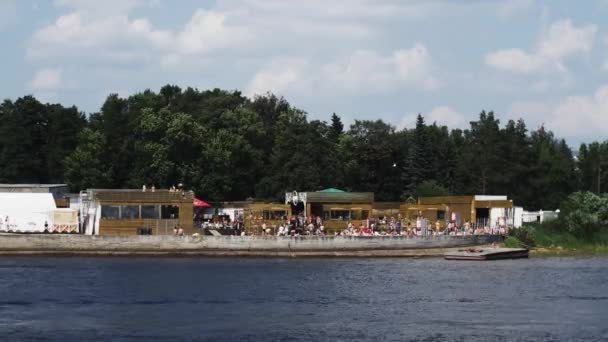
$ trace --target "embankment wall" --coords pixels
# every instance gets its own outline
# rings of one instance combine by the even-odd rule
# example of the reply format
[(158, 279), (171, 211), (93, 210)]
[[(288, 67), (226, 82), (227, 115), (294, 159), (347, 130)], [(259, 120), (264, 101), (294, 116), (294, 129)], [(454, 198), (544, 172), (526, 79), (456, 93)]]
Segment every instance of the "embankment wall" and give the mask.
[(501, 238), (494, 236), (462, 236), (416, 237), (412, 238), (402, 237), (300, 237), (218, 236), (183, 237), (165, 236), (131, 236), (127, 237), (109, 236), (61, 235), (16, 235), (0, 235), (0, 255), (163, 255), (186, 256), (190, 255), (213, 256), (259, 256), (263, 257), (330, 256), (357, 257), (438, 256), (451, 249), (489, 244)]

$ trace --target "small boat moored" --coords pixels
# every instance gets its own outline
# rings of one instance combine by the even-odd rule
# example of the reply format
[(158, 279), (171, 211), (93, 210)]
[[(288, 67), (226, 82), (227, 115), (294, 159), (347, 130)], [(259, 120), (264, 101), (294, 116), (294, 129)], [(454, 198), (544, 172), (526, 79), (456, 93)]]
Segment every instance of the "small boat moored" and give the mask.
[(520, 248), (470, 248), (466, 249), (462, 249), (452, 252), (448, 252), (443, 255), (446, 260), (488, 260), (511, 259), (528, 258), (529, 249)]

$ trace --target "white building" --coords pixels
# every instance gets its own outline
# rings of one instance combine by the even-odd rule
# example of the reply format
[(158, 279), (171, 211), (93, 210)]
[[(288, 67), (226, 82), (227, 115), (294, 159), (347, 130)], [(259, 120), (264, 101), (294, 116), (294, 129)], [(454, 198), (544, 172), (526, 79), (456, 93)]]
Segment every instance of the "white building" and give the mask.
[(77, 211), (65, 208), (59, 209), (56, 206), (55, 200), (52, 193), (28, 192), (0, 192), (0, 232), (33, 233), (43, 232), (46, 230), (50, 232), (78, 232)]
[(560, 210), (558, 209), (554, 211), (545, 211), (541, 210), (537, 211), (523, 211), (522, 216), (522, 223), (541, 223), (557, 219), (559, 215)]

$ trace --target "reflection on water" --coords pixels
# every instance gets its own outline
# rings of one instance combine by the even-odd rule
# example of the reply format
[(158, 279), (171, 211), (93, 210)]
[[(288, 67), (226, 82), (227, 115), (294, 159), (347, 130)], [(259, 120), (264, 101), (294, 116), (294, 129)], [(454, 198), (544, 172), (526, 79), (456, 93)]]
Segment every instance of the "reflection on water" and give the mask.
[(413, 340), (436, 341), (540, 340), (608, 340), (608, 258), (547, 258), (485, 262), (459, 262), (436, 259), (220, 259), (98, 258), (1, 258), (0, 263), (0, 336), (10, 340), (46, 338), (57, 340), (176, 340), (208, 339), (223, 340)]

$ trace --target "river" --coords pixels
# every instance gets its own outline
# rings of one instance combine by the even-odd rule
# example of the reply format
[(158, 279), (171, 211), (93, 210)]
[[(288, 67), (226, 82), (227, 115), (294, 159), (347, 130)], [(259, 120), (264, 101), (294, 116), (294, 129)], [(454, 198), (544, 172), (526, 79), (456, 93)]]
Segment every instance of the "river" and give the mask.
[(447, 261), (437, 259), (254, 259), (164, 258), (82, 258), (0, 257), (0, 335), (3, 340), (143, 340), (147, 341), (180, 340), (271, 340), (478, 341), (533, 341), (608, 340), (608, 258), (594, 257), (539, 258), (485, 262)]

